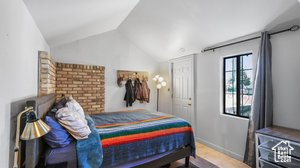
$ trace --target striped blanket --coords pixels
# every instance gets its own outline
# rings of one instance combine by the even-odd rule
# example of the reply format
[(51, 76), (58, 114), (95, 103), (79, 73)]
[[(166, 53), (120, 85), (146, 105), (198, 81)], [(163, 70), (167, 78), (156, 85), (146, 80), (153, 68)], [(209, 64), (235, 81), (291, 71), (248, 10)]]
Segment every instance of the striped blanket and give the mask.
[(108, 166), (106, 167), (114, 166), (136, 160), (172, 151), (190, 145), (193, 149), (193, 154), (195, 149), (193, 132), (190, 124), (184, 120), (167, 114), (155, 112), (150, 112), (143, 110), (139, 111), (131, 112), (118, 112), (106, 113), (90, 116), (92, 117), (99, 132), (102, 145), (104, 158), (102, 167)]

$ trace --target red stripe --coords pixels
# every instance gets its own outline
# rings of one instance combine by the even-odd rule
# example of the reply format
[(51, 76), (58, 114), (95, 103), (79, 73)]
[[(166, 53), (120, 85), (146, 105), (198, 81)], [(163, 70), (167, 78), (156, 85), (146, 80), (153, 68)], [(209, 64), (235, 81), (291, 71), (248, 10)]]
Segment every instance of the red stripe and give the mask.
[(130, 143), (140, 141), (152, 139), (159, 137), (166, 136), (174, 134), (182, 133), (187, 132), (192, 132), (192, 128), (190, 127), (183, 127), (179, 128), (173, 128), (165, 130), (160, 130), (151, 132), (135, 134), (133, 135), (129, 135), (111, 138), (105, 139), (101, 141), (102, 143), (102, 147), (104, 148), (112, 146)]

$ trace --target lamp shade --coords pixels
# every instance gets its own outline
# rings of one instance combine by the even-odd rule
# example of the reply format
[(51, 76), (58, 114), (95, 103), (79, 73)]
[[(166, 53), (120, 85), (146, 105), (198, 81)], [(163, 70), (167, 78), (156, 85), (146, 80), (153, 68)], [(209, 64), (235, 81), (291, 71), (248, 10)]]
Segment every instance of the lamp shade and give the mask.
[(20, 138), (23, 140), (30, 140), (38, 138), (46, 134), (50, 131), (50, 127), (45, 123), (41, 120), (36, 118), (36, 116), (34, 112), (32, 112), (28, 114), (26, 124), (22, 134)]

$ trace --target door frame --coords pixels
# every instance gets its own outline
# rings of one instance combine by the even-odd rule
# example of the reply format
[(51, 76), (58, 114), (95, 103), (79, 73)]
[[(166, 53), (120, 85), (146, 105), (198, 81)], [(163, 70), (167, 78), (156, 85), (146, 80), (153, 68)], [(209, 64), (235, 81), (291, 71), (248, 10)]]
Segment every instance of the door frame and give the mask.
[(171, 105), (170, 110), (171, 108), (171, 114), (174, 115), (173, 108), (173, 90), (174, 92), (173, 85), (173, 65), (174, 63), (183, 61), (187, 60), (191, 60), (192, 64), (191, 65), (191, 74), (192, 72), (191, 78), (191, 82), (192, 88), (191, 95), (192, 100), (191, 102), (192, 104), (191, 109), (192, 111), (190, 117), (191, 124), (194, 129), (197, 127), (195, 127), (196, 111), (196, 107), (195, 103), (196, 103), (195, 97), (196, 99), (195, 93), (196, 89), (195, 88), (195, 77), (196, 79), (195, 72), (195, 58), (196, 54), (190, 54), (192, 55), (183, 56), (178, 58), (172, 59), (168, 61), (169, 63), (169, 70), (171, 85), (170, 89), (171, 93)]

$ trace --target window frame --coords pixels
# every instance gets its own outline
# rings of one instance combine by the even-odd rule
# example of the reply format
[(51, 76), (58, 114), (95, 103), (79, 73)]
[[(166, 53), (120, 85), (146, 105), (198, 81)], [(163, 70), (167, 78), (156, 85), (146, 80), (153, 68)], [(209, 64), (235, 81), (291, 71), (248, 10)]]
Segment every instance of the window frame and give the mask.
[[(248, 119), (249, 119), (250, 115), (249, 117), (240, 115), (240, 109), (241, 105), (240, 98), (241, 95), (240, 90), (240, 74), (241, 66), (240, 68), (241, 58), (243, 56), (247, 56), (252, 55), (253, 57), (253, 53), (252, 52), (248, 52), (248, 53), (241, 54), (225, 57), (223, 59), (223, 114), (226, 115)], [(229, 59), (233, 59), (231, 58), (236, 58), (237, 60), (236, 64), (237, 78), (236, 76), (237, 84), (236, 88), (237, 92), (236, 94), (237, 98), (237, 109), (236, 114), (226, 113), (226, 60)], [(253, 68), (252, 69), (253, 71)]]

